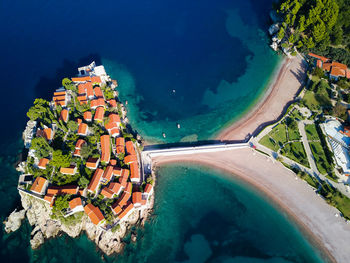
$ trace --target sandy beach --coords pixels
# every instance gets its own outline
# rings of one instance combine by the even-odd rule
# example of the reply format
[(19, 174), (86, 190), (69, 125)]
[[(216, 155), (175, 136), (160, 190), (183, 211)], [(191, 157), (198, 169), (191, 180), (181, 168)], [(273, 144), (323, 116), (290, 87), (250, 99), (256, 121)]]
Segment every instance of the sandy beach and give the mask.
[[(296, 178), (295, 174), (286, 168), (279, 162), (273, 162), (270, 158), (255, 151), (249, 148), (244, 149), (225, 151), (218, 153), (202, 153), (177, 156), (169, 156), (155, 157), (152, 164), (155, 166), (173, 162), (182, 162), (199, 163), (211, 167), (215, 167), (235, 176), (252, 185), (270, 199), (283, 210), (287, 212), (300, 227), (302, 232), (306, 234), (310, 241), (320, 248), (327, 257), (333, 262), (350, 262), (350, 227), (343, 219), (334, 215), (339, 212), (334, 208), (330, 206), (319, 196), (314, 191), (307, 183), (302, 180)], [(249, 159), (249, 165), (246, 164)]]
[(250, 135), (254, 134), (260, 131), (262, 127), (267, 126), (263, 124), (273, 122), (279, 118), (288, 104), (294, 99), (304, 80), (306, 75), (306, 70), (302, 57), (298, 56), (290, 59), (284, 59), (275, 79), (272, 80), (272, 83), (265, 94), (254, 107), (237, 121), (219, 133), (215, 139), (224, 140), (233, 140), (241, 141), (249, 139)]

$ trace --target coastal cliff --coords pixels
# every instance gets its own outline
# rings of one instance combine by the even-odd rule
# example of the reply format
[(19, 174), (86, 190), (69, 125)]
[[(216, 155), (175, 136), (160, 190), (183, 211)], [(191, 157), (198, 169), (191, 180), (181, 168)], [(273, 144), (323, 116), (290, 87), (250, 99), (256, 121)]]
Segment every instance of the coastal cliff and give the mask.
[[(30, 245), (34, 249), (40, 247), (46, 240), (64, 234), (74, 238), (85, 232), (89, 239), (95, 242), (98, 248), (107, 255), (121, 252), (124, 246), (123, 239), (131, 225), (143, 224), (153, 206), (153, 176), (144, 173), (140, 151), (142, 151), (141, 137), (134, 133), (126, 117), (126, 110), (118, 98), (117, 83), (108, 76), (103, 66), (98, 66), (93, 62), (89, 65), (78, 68), (79, 76), (62, 79), (62, 86), (54, 92), (52, 100), (37, 99), (27, 113), (29, 120), (23, 133), (24, 146), (28, 152), (25, 159), (18, 164), (17, 170), (20, 174), (17, 187), (20, 195), (23, 210), (12, 212), (5, 222), (5, 231), (9, 233), (18, 230), (22, 220), (26, 217), (32, 228)], [(133, 234), (132, 241), (137, 239)]]
[(151, 212), (153, 204), (153, 197), (152, 199), (145, 208), (140, 211), (135, 211), (128, 217), (128, 221), (121, 222), (119, 227), (114, 231), (111, 229), (106, 231), (97, 226), (92, 223), (85, 214), (83, 214), (79, 223), (72, 224), (51, 218), (51, 209), (49, 204), (31, 196), (23, 193), (20, 190), (21, 202), (24, 210), (19, 211), (15, 211), (10, 215), (5, 223), (5, 231), (8, 233), (15, 231), (20, 227), (22, 220), (26, 217), (29, 223), (32, 227), (31, 238), (30, 242), (32, 249), (37, 249), (44, 243), (45, 239), (53, 238), (62, 234), (66, 234), (74, 239), (84, 232), (85, 232), (88, 238), (94, 242), (102, 252), (108, 255), (115, 253), (119, 253), (123, 250), (124, 246), (123, 238), (131, 225), (143, 224), (148, 216)]

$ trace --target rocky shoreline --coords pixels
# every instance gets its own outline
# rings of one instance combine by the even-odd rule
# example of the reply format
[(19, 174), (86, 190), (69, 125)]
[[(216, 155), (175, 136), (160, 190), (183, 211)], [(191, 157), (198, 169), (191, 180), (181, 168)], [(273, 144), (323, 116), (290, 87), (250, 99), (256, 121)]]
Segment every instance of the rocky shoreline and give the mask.
[[(95, 243), (100, 250), (107, 255), (109, 255), (122, 252), (125, 245), (123, 241), (123, 238), (127, 233), (131, 226), (138, 225), (143, 226), (148, 217), (152, 211), (154, 199), (154, 194), (151, 198), (150, 201), (145, 208), (130, 215), (127, 221), (121, 223), (119, 228), (114, 232), (111, 229), (106, 231), (92, 223), (84, 213), (79, 224), (68, 225), (59, 220), (51, 219), (51, 210), (49, 204), (33, 197), (20, 191), (19, 192), (23, 209), (19, 211), (13, 211), (4, 223), (6, 233), (10, 233), (19, 229), (22, 221), (26, 218), (32, 227), (31, 238), (30, 242), (32, 249), (37, 249), (48, 239), (53, 238), (62, 234), (66, 234), (74, 239), (85, 232), (88, 238)], [(136, 241), (137, 238), (134, 234), (132, 240)]]

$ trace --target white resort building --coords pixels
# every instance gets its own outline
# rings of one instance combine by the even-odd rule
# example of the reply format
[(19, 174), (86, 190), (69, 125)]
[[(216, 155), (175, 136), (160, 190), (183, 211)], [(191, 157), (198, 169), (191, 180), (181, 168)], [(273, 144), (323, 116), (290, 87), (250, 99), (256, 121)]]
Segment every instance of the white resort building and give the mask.
[(344, 175), (350, 175), (350, 157), (349, 152), (350, 138), (346, 134), (348, 133), (344, 131), (344, 127), (339, 121), (334, 119), (331, 119), (320, 125), (326, 134), (328, 140), (331, 146), (332, 150), (334, 154), (335, 160), (338, 167), (341, 168)]

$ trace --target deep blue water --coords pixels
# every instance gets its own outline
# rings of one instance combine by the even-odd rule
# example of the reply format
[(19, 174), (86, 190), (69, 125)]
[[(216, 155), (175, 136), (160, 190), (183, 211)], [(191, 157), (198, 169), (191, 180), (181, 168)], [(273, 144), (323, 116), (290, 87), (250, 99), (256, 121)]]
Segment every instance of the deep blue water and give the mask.
[[(13, 167), (22, 149), (21, 135), (26, 119), (25, 114), (35, 97), (49, 98), (55, 88), (59, 87), (62, 77), (75, 75), (77, 66), (89, 63), (94, 60), (105, 65), (109, 74), (119, 82), (120, 97), (123, 101), (128, 100), (128, 116), (133, 127), (148, 140), (170, 142), (209, 139), (222, 128), (246, 111), (263, 92), (279, 59), (267, 45), (266, 29), (268, 25), (268, 13), (272, 0), (221, 1), (195, 0), (111, 1), (52, 1), (18, 1), (2, 0), (0, 4), (0, 58), (2, 101), (0, 155), (0, 197), (1, 221), (20, 203), (16, 187), (18, 176)], [(220, 235), (222, 240), (244, 236), (247, 230), (257, 234), (256, 226), (245, 225), (244, 229), (236, 226), (244, 222), (239, 219), (240, 212), (235, 209), (235, 204), (240, 206), (233, 193), (239, 188), (227, 189), (221, 181), (219, 186), (200, 198), (207, 201), (209, 195), (232, 198), (232, 206), (227, 211), (227, 219), (222, 216), (223, 206), (217, 209), (201, 204), (202, 209), (218, 221), (203, 220), (203, 214), (186, 214), (168, 229), (160, 228), (152, 221), (139, 233), (145, 237), (137, 244), (140, 250), (136, 254), (134, 245), (128, 246), (124, 255), (119, 258), (118, 262), (135, 262), (146, 256), (156, 262), (187, 260), (189, 250), (209, 247), (214, 252), (201, 255), (223, 255), (222, 249), (214, 244), (213, 234), (202, 230), (213, 224), (217, 224), (212, 232), (226, 232), (233, 224), (236, 230), (231, 236)], [(1, 230), (1, 256), (11, 262), (68, 262), (97, 262), (101, 257), (93, 244), (84, 235), (74, 240), (64, 236), (49, 241), (40, 249), (33, 253), (29, 248), (30, 226), (26, 223), (15, 233), (6, 236)], [(285, 254), (291, 253), (274, 241), (268, 239), (266, 247), (257, 250), (257, 245), (265, 241), (264, 231), (257, 235), (251, 235), (228, 256), (252, 256), (265, 259), (279, 257), (298, 262), (306, 262), (314, 257), (313, 251), (294, 226), (286, 223), (284, 237), (290, 237), (298, 244), (290, 257)], [(168, 181), (163, 179), (157, 188), (159, 208), (156, 212), (156, 222), (164, 223), (170, 209), (178, 205), (174, 200), (183, 198), (175, 192), (170, 196), (163, 194), (168, 185), (177, 185), (178, 181), (172, 176)], [(155, 240), (159, 241), (162, 236), (170, 238), (168, 248), (160, 248), (161, 259), (157, 258), (156, 247), (147, 247)], [(242, 190), (241, 196), (245, 196), (248, 208), (257, 205), (252, 192)], [(184, 190), (188, 203), (197, 206), (197, 194)], [(271, 225), (268, 219), (260, 222), (262, 230), (267, 231)], [(191, 174), (198, 178), (198, 170), (187, 176), (192, 184)], [(253, 219), (254, 215), (246, 212), (245, 220)], [(198, 222), (190, 227), (184, 227), (189, 221)], [(164, 177), (170, 171), (164, 169), (159, 174)], [(271, 208), (271, 213), (277, 216), (279, 212)], [(213, 179), (208, 179), (207, 183), (218, 183)], [(280, 239), (278, 232), (270, 236)], [(162, 132), (166, 132), (167, 138), (162, 139)], [(176, 123), (181, 123), (181, 129), (177, 129)], [(167, 197), (172, 200), (166, 207)], [(261, 205), (269, 206), (263, 199)], [(169, 237), (170, 232), (179, 234)], [(237, 243), (228, 242), (227, 247)]]

